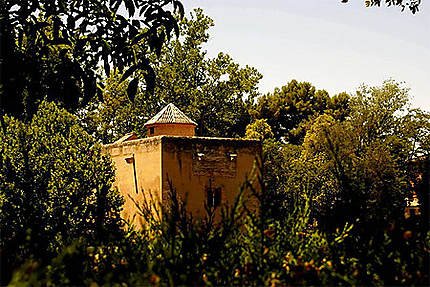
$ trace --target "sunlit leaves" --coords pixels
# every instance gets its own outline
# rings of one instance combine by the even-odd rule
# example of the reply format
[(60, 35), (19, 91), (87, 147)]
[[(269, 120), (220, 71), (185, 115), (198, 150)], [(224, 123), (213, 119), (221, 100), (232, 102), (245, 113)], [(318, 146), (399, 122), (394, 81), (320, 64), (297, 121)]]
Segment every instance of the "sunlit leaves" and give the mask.
[(261, 119), (266, 119), (272, 130), (277, 140), (281, 139), (287, 142), (295, 144), (300, 143), (303, 139), (309, 121), (324, 113), (330, 114), (337, 119), (344, 119), (348, 114), (349, 96), (344, 93), (338, 95), (331, 98), (325, 90), (317, 90), (311, 83), (292, 80), (286, 85), (280, 88), (275, 88), (274, 92), (260, 97), (253, 113), (256, 118)]
[[(117, 192), (111, 188), (114, 178), (114, 171), (109, 158), (101, 153), (101, 148), (80, 126), (76, 118), (63, 109), (59, 109), (55, 104), (43, 102), (31, 122), (25, 124), (11, 117), (4, 116), (4, 124), (0, 137), (0, 197), (4, 198), (0, 211), (0, 225), (2, 230), (1, 247), (9, 253), (9, 262), (13, 264), (17, 255), (24, 256), (31, 253), (41, 256), (45, 253), (55, 252), (55, 248), (64, 244), (73, 237), (86, 236), (90, 237), (101, 236), (100, 232), (104, 228), (119, 228), (119, 209), (122, 204)], [(26, 239), (26, 230), (30, 237)]]
[[(258, 93), (257, 84), (261, 77), (256, 69), (248, 66), (242, 67), (238, 64), (228, 55), (220, 52), (215, 58), (208, 58), (204, 49), (204, 45), (209, 39), (208, 31), (213, 24), (212, 19), (205, 15), (201, 9), (197, 9), (179, 22), (181, 30), (180, 38), (172, 39), (163, 49), (160, 57), (152, 53), (150, 59), (153, 69), (142, 66), (132, 66), (122, 73), (116, 72), (107, 79), (110, 88), (105, 90), (104, 94), (105, 98), (103, 103), (94, 110), (92, 105), (87, 117), (88, 123), (96, 135), (105, 142), (110, 142), (126, 133), (133, 131), (143, 137), (146, 133), (143, 123), (151, 117), (168, 103), (173, 103), (198, 124), (196, 134), (208, 136), (222, 136), (227, 137), (244, 136), (246, 127), (252, 121), (249, 111)], [(137, 92), (133, 102), (124, 100), (124, 95), (129, 94), (135, 91), (137, 81), (133, 80), (129, 85), (130, 90), (124, 87), (123, 82), (131, 77), (139, 80)], [(111, 98), (117, 96), (117, 101)], [(154, 90), (154, 94), (147, 92)]]

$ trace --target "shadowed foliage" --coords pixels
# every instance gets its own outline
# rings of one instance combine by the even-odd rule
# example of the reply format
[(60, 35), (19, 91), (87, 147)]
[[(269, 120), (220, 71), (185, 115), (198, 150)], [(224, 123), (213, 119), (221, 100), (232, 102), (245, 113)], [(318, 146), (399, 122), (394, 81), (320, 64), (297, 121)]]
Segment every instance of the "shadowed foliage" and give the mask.
[[(35, 1), (25, 1), (9, 0), (0, 2), (0, 40), (1, 46), (0, 113), (5, 113), (29, 120), (39, 104), (46, 96), (49, 101), (56, 100), (70, 111), (83, 106), (96, 94), (101, 74), (98, 70), (99, 64), (103, 65), (105, 74), (109, 75), (112, 66), (125, 72), (123, 78), (131, 77), (137, 71), (144, 71), (144, 75), (147, 92), (153, 92), (155, 80), (154, 73), (148, 58), (150, 51), (160, 54), (163, 43), (174, 33), (179, 33), (176, 19), (173, 15), (173, 10), (183, 14), (182, 4), (176, 0), (121, 0), (101, 1), (76, 0), (54, 1), (49, 0)], [(132, 100), (137, 90), (137, 79), (132, 79), (128, 86), (128, 95)]]
[[(401, 8), (401, 11), (404, 11), (406, 7), (407, 8), (411, 11), (410, 12), (414, 14), (419, 11), (419, 7), (421, 3), (421, 0), (406, 0), (408, 1), (402, 0), (365, 0), (364, 3), (366, 7), (370, 7), (375, 6), (380, 7), (382, 3), (383, 4), (384, 4), (388, 7), (393, 6), (397, 6)], [(342, 3), (346, 3), (350, 1), (349, 0), (341, 0)]]

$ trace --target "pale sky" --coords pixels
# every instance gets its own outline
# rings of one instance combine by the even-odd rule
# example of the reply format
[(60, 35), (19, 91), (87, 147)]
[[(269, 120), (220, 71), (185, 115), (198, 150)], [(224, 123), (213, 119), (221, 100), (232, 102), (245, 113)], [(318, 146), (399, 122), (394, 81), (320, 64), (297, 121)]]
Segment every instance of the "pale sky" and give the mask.
[(391, 78), (405, 83), (411, 90), (413, 107), (420, 107), (430, 112), (430, 3), (422, 2), (420, 12), (414, 15), (408, 11), (400, 12), (400, 8), (364, 8), (364, 0), (352, 0), (347, 4), (342, 4), (340, 0), (182, 0), (187, 14), (194, 8), (199, 7), (214, 20), (215, 25), (210, 31), (210, 41), (206, 47), (209, 57), (214, 57), (220, 52), (225, 52), (241, 65), (254, 66), (263, 76), (259, 87), (263, 94), (288, 83), (292, 79), (311, 82), (317, 89), (325, 89), (332, 95), (342, 92), (353, 93), (360, 84), (381, 85), (383, 80)]

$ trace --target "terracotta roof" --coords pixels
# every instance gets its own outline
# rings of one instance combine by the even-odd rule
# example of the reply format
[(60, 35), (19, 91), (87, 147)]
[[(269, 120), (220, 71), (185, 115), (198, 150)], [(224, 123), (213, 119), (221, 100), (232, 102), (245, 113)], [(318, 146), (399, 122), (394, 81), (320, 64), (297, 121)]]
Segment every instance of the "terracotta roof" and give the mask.
[(134, 132), (130, 132), (132, 133), (128, 133), (113, 143), (115, 144), (124, 142), (129, 140), (133, 140), (138, 138)]
[(152, 118), (143, 125), (145, 126), (160, 123), (174, 123), (187, 124), (191, 124), (198, 125), (188, 117), (173, 104), (171, 102), (158, 113)]

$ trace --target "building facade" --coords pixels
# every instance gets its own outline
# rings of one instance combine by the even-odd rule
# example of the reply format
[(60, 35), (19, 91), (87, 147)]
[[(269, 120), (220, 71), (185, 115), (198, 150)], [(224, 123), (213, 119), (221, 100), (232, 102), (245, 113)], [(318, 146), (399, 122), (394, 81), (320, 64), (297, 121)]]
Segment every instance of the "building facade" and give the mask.
[[(233, 203), (237, 196), (241, 185), (257, 175), (259, 171), (256, 165), (256, 161), (261, 162), (261, 143), (257, 140), (234, 139), (230, 138), (196, 137), (194, 131), (196, 124), (171, 103), (144, 125), (148, 128), (148, 137), (139, 139), (133, 134), (128, 134), (116, 142), (104, 146), (104, 151), (110, 154), (116, 167), (116, 174), (115, 185), (125, 199), (125, 203), (122, 216), (125, 220), (133, 221), (137, 226), (145, 223), (139, 215), (137, 206), (149, 201), (161, 205), (168, 203), (171, 186), (175, 189), (179, 198), (186, 201), (187, 209), (197, 218), (205, 215), (206, 207), (214, 207)], [(260, 189), (258, 181), (253, 181), (254, 188)]]

